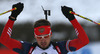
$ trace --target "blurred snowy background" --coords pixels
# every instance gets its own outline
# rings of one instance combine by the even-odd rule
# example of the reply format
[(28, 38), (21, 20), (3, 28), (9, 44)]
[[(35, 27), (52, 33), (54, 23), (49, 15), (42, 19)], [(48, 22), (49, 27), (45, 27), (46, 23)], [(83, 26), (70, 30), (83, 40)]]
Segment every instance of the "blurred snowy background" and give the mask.
[[(0, 8), (0, 13), (1, 13), (10, 9), (11, 9), (12, 5), (18, 2), (23, 2), (24, 4), (24, 9), (22, 13), (18, 16), (18, 21), (17, 19), (16, 23), (24, 22), (22, 23), (27, 22), (33, 22), (40, 19), (44, 18), (43, 10), (42, 10), (41, 6), (45, 7), (44, 8), (44, 9), (49, 10), (51, 10), (51, 16), (49, 17), (49, 21), (52, 23), (62, 23), (60, 22), (67, 23), (65, 22), (69, 23), (66, 18), (62, 15), (61, 8), (61, 6), (65, 6), (63, 5), (70, 7), (72, 7), (75, 12), (79, 14), (89, 18), (97, 22), (99, 22), (100, 20), (100, 9), (99, 4), (100, 6), (100, 0), (58, 0), (60, 1), (56, 0), (0, 0), (0, 5), (1, 3)], [(0, 22), (6, 22), (8, 18), (8, 17), (10, 14), (11, 13), (7, 13), (7, 14), (0, 16)], [(76, 18), (77, 18), (79, 22), (83, 23), (84, 21), (84, 24), (90, 24), (88, 25), (92, 24), (94, 24), (83, 19), (80, 19), (82, 18), (76, 16)]]
[[(24, 4), (24, 8), (21, 14), (18, 16), (13, 29), (12, 38), (19, 40), (27, 41), (29, 42), (33, 42), (35, 41), (33, 34), (33, 26), (32, 26), (34, 22), (40, 19), (44, 19), (45, 18), (44, 13), (41, 6), (43, 6), (45, 10), (51, 10), (51, 16), (48, 16), (48, 20), (51, 22), (52, 26), (53, 37), (52, 38), (53, 41), (59, 41), (71, 39), (77, 38), (77, 37), (73, 28), (71, 24), (63, 15), (61, 11), (61, 6), (62, 6), (66, 5), (64, 6), (72, 7), (74, 11), (75, 12), (83, 16), (88, 17), (88, 18), (93, 20), (97, 22), (100, 22), (100, 0), (0, 0), (0, 13), (4, 12), (11, 9), (13, 4), (15, 4), (19, 2), (25, 3)], [(90, 44), (88, 45), (76, 52), (70, 53), (68, 54), (98, 54), (100, 53), (99, 48), (100, 50), (100, 26), (97, 25), (93, 23), (76, 16), (75, 16), (86, 32), (90, 40)], [(10, 12), (6, 14), (0, 16), (0, 35), (2, 32), (2, 30), (4, 26), (8, 19), (8, 18), (11, 13)], [(1, 43), (0, 46), (3, 46)]]

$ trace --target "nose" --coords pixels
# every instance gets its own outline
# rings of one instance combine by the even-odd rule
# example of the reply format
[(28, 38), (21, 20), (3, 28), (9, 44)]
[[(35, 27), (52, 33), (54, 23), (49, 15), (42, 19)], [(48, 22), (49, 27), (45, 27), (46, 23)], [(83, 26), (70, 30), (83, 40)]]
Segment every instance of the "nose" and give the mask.
[(42, 38), (41, 41), (45, 41), (45, 38)]

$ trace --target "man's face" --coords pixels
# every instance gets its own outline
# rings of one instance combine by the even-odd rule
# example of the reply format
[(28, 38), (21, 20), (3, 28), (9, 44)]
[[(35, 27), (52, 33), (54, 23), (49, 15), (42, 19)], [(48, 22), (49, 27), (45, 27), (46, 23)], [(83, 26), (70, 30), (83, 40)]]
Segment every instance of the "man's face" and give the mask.
[(41, 48), (47, 48), (49, 46), (52, 34), (50, 26), (42, 26), (34, 28), (34, 34), (38, 44)]
[(52, 35), (44, 35), (46, 36), (35, 37), (39, 46), (42, 48), (45, 48), (49, 46)]

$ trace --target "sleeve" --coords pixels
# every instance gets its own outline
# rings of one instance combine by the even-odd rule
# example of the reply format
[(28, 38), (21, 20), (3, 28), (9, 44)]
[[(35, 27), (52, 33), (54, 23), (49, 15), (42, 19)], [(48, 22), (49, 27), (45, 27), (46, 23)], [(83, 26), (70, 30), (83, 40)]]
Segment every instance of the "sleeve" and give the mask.
[[(75, 51), (81, 48), (89, 43), (89, 40), (87, 35), (84, 30), (75, 18), (74, 20), (69, 21), (72, 23), (72, 24), (75, 30), (76, 34), (78, 37), (78, 38), (73, 40), (67, 41), (66, 47), (68, 51)], [(73, 47), (77, 49), (75, 50), (73, 50)]]
[(14, 23), (15, 22), (9, 19), (4, 28), (0, 37), (0, 43), (1, 43), (7, 47), (12, 50), (15, 48), (21, 49), (22, 47), (22, 46), (21, 42), (14, 39), (10, 38), (11, 37), (12, 29)]

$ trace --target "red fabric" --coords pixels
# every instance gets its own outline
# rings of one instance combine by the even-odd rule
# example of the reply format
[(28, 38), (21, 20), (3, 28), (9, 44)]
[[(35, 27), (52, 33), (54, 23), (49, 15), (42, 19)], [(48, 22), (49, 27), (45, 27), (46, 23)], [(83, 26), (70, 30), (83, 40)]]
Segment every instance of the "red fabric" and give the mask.
[(16, 48), (22, 49), (21, 48), (22, 46), (20, 42), (14, 39), (10, 38), (12, 32), (12, 28), (14, 23), (15, 22), (9, 19), (4, 28), (1, 35), (0, 39), (0, 43), (1, 43), (7, 47), (11, 49)]
[[(42, 35), (49, 34), (51, 30), (50, 26), (41, 26), (34, 28), (34, 33), (37, 35)], [(43, 28), (44, 30), (45, 31), (41, 32), (38, 30), (40, 29)]]
[(0, 54), (19, 54), (11, 50), (3, 48), (1, 49), (0, 47)]
[(35, 47), (31, 47), (28, 54), (31, 54), (34, 48)]
[(57, 45), (56, 48), (59, 54), (61, 54), (61, 51), (59, 47)]
[(77, 50), (81, 48), (89, 43), (89, 40), (87, 35), (81, 26), (76, 19), (75, 19), (71, 21), (72, 24), (78, 37), (78, 38), (70, 41), (69, 46), (71, 47), (75, 47), (76, 49)]

